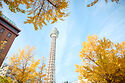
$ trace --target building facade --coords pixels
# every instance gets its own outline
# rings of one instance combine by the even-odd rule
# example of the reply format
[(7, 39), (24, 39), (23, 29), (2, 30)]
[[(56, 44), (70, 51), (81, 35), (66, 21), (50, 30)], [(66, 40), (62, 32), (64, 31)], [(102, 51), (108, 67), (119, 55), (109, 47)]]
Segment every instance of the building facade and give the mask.
[(48, 71), (46, 72), (48, 72), (47, 76), (48, 78), (48, 82), (51, 83), (56, 83), (55, 74), (55, 60), (56, 46), (56, 40), (58, 37), (59, 31), (55, 28), (53, 28), (50, 34), (51, 39), (52, 38), (51, 42), (51, 46), (49, 60), (48, 67)]
[(1, 47), (2, 43), (5, 45), (4, 49), (0, 48), (0, 66), (1, 66), (10, 48), (14, 40), (19, 34), (18, 33), (20, 32), (20, 28), (19, 30), (12, 21), (4, 15), (3, 15), (1, 16), (0, 17), (0, 45)]

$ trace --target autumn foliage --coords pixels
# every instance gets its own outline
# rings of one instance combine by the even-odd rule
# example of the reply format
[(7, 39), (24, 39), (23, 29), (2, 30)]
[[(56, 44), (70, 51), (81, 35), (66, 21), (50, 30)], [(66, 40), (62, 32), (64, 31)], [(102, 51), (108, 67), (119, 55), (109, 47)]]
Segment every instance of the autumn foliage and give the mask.
[[(48, 22), (52, 24), (58, 21), (59, 20), (64, 20), (64, 17), (67, 17), (69, 14), (70, 13), (66, 10), (68, 10), (69, 2), (71, 0), (0, 0), (0, 8), (2, 8), (3, 7), (2, 2), (2, 1), (6, 4), (7, 4), (10, 10), (10, 11), (15, 13), (17, 12), (26, 13), (27, 15), (27, 20), (23, 23), (27, 23), (35, 25), (34, 26), (34, 28), (35, 30), (42, 29), (43, 25), (47, 25)], [(96, 0), (92, 1), (89, 5), (88, 3), (87, 7), (90, 7), (94, 5), (99, 1), (102, 1), (100, 0)], [(110, 1), (118, 3), (120, 1), (118, 0), (112, 0)], [(0, 16), (2, 13), (2, 11), (0, 11)], [(108, 0), (105, 0), (105, 2), (108, 2)], [(86, 0), (88, 1), (90, 0)]]
[[(102, 1), (100, 0), (94, 0), (94, 1), (87, 5), (87, 7), (90, 7), (94, 5), (99, 1)], [(112, 0), (110, 1), (118, 3), (120, 1), (118, 0)], [(106, 4), (109, 0), (105, 0)]]
[(53, 23), (57, 22), (58, 19), (63, 20), (63, 16), (64, 17), (68, 16), (68, 13), (65, 11), (68, 6), (68, 1), (64, 0), (37, 0), (33, 2), (31, 2), (31, 4), (28, 8), (28, 17), (27, 21), (23, 22), (26, 23), (33, 23), (33, 24), (35, 28), (35, 30), (37, 30), (39, 26), (40, 30), (43, 26), (44, 25), (42, 24), (47, 25), (47, 22), (51, 22), (52, 25)]
[[(18, 12), (27, 13), (27, 20), (23, 23), (31, 23), (35, 26), (34, 27), (36, 31), (39, 27), (40, 29), (44, 26), (42, 25), (47, 25), (47, 22), (51, 22), (52, 24), (56, 22), (56, 21), (60, 19), (61, 20), (65, 20), (62, 18), (68, 16), (69, 12), (68, 14), (66, 10), (68, 7), (68, 0), (3, 0), (3, 2), (5, 2), (8, 6), (11, 11), (15, 13)], [(2, 1), (0, 1), (0, 6), (2, 9)], [(0, 13), (1, 15), (1, 10)]]
[(12, 79), (9, 77), (4, 77), (0, 76), (0, 83), (14, 83)]
[(83, 83), (83, 79), (87, 79), (91, 82), (96, 83), (124, 83), (125, 81), (125, 42), (115, 44), (110, 40), (105, 38), (101, 39), (100, 39), (95, 35), (88, 37), (88, 42), (84, 41), (82, 45), (83, 46), (82, 50), (81, 48), (80, 57), (82, 61), (81, 65), (77, 65), (76, 63), (76, 72), (80, 73), (79, 74), (79, 80), (81, 80), (81, 83)]
[[(27, 83), (25, 82), (30, 81), (30, 83), (35, 83), (33, 82), (37, 83), (42, 80), (43, 83), (46, 79), (47, 81), (45, 70), (45, 64), (41, 65), (42, 70), (41, 68), (40, 72), (42, 73), (39, 73), (39, 71), (35, 71), (38, 69), (38, 65), (40, 64), (40, 58), (39, 60), (35, 60), (34, 57), (34, 48), (32, 47), (26, 47), (25, 49), (21, 50), (19, 50), (19, 54), (13, 54), (13, 55), (10, 59), (10, 67), (11, 73), (10, 73), (13, 78), (14, 79), (19, 83)], [(40, 78), (37, 77), (41, 76), (40, 77)]]

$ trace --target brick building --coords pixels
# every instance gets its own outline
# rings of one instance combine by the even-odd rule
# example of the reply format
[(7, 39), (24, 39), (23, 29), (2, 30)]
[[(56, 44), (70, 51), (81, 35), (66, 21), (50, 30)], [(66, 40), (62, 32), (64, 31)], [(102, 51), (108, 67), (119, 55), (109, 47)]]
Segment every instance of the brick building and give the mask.
[(3, 41), (7, 43), (4, 43), (5, 45), (4, 49), (1, 49), (0, 47), (0, 66), (1, 66), (10, 48), (14, 40), (19, 34), (18, 33), (20, 32), (20, 28), (19, 30), (12, 21), (4, 15), (0, 16), (0, 44), (2, 40)]

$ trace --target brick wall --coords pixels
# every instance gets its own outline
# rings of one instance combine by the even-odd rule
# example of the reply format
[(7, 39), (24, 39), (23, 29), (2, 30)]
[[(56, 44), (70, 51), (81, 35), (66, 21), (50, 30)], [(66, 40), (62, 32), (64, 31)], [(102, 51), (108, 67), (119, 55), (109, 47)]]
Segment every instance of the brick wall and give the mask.
[[(5, 44), (5, 48), (2, 50), (2, 52), (0, 53), (0, 66), (1, 66), (14, 40), (18, 36), (18, 33), (14, 32), (11, 28), (8, 27), (7, 25), (11, 26), (12, 28), (15, 28), (13, 26), (11, 26), (11, 24), (8, 23), (5, 19), (0, 17), (0, 21), (2, 19), (6, 24), (3, 24), (2, 22), (0, 22), (0, 43), (1, 41), (7, 41), (7, 43)], [(4, 32), (1, 32), (2, 27), (4, 29)], [(9, 37), (8, 34), (11, 34), (11, 36)], [(19, 30), (16, 31), (21, 32)], [(6, 24), (8, 24), (6, 25)]]

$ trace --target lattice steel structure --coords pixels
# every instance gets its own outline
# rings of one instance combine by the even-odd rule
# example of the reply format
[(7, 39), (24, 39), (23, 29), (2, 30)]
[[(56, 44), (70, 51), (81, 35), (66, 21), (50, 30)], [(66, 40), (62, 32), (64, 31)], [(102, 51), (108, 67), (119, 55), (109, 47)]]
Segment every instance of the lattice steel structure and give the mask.
[(48, 67), (48, 76), (47, 74), (48, 78), (48, 82), (51, 83), (56, 83), (55, 74), (55, 61), (56, 47), (56, 39), (58, 38), (59, 30), (58, 32), (57, 28), (53, 28), (50, 34), (51, 39), (52, 37), (51, 44), (50, 53)]

